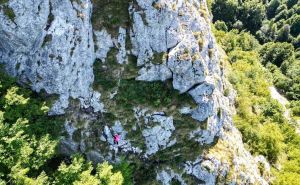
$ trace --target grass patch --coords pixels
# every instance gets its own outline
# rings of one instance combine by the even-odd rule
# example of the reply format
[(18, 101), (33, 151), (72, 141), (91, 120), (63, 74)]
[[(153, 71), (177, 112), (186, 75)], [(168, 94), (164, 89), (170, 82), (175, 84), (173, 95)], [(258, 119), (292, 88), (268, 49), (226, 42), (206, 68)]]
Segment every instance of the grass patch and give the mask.
[[(15, 15), (15, 14), (12, 8), (11, 8), (7, 5), (5, 5), (2, 7), (4, 14), (5, 15), (12, 21), (14, 21), (16, 16)], [(1, 1), (0, 3), (1, 5)]]
[(114, 48), (109, 51), (109, 52), (105, 63), (102, 63), (101, 61), (97, 59), (94, 63), (94, 68), (93, 66), (95, 78), (94, 83), (94, 89), (98, 89), (106, 91), (111, 89), (117, 85), (117, 81), (116, 74), (117, 76), (115, 69), (118, 69), (118, 64), (116, 60), (117, 49)]
[(93, 28), (96, 30), (100, 30), (104, 27), (114, 36), (118, 36), (118, 27), (126, 27), (130, 26), (130, 18), (128, 10), (129, 4), (132, 0), (93, 0), (93, 9), (92, 20)]
[[(142, 130), (141, 128), (137, 126), (137, 127), (136, 131), (131, 130), (131, 127), (130, 128), (126, 128), (126, 130), (130, 130), (130, 131), (127, 136), (130, 140), (133, 146), (138, 147), (142, 150), (145, 151), (146, 151), (147, 148), (145, 142), (144, 138), (142, 134)], [(127, 125), (130, 126), (132, 125)]]
[(181, 185), (181, 182), (180, 181), (176, 179), (172, 179), (171, 184), (172, 185)]
[(52, 35), (51, 34), (47, 34), (44, 39), (43, 44), (42, 42), (42, 47), (44, 47), (47, 43), (52, 41)]
[(170, 81), (162, 82), (158, 81), (154, 82), (137, 81), (133, 79), (127, 80), (122, 79), (120, 85), (119, 92), (116, 98), (117, 103), (126, 107), (131, 108), (137, 105), (143, 105), (156, 108), (169, 107), (173, 105), (180, 105), (183, 103), (193, 103), (192, 97), (186, 93), (184, 94), (180, 94), (179, 91), (173, 89), (172, 85)]
[(46, 31), (49, 30), (49, 29), (51, 25), (54, 20), (54, 16), (52, 12), (53, 10), (52, 9), (52, 5), (50, 1), (49, 3), (49, 16), (48, 14), (47, 24), (45, 29)]
[(135, 172), (134, 173), (134, 180), (135, 184), (152, 185), (159, 185), (159, 183), (155, 180), (156, 178), (156, 169), (158, 168), (158, 164), (153, 162), (149, 162), (149, 161), (146, 163), (142, 161), (137, 161), (134, 165)]
[(94, 89), (99, 90), (101, 92), (110, 90), (117, 86), (120, 78), (125, 79), (132, 79), (136, 77), (138, 72), (137, 62), (137, 58), (135, 56), (131, 55), (128, 56), (128, 64), (124, 65), (119, 64), (117, 61), (116, 56), (118, 52), (119, 51), (115, 48), (114, 48), (109, 51), (105, 62), (103, 63), (99, 60), (97, 59), (94, 63), (94, 68), (93, 66), (95, 78), (93, 86), (94, 86)]
[(186, 174), (183, 174), (182, 176), (186, 183), (192, 185), (201, 184), (205, 184), (205, 181), (200, 180), (198, 179), (194, 176)]
[(166, 52), (162, 52), (160, 53), (154, 53), (154, 54), (151, 61), (152, 61), (153, 64), (161, 64), (166, 61), (167, 57), (167, 53)]
[(8, 3), (9, 0), (0, 0), (0, 5), (2, 5)]

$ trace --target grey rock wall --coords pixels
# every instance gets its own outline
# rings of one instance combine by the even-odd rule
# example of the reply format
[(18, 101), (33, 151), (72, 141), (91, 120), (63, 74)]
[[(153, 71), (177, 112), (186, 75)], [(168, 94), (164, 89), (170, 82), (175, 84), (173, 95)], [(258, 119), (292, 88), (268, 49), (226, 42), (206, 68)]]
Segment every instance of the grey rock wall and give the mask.
[(65, 109), (68, 107), (69, 98), (79, 99), (83, 108), (93, 106), (96, 112), (104, 109), (99, 100), (100, 94), (95, 94), (91, 88), (94, 78), (92, 66), (95, 58), (92, 27), (90, 21), (92, 10), (92, 3), (88, 0), (79, 1), (80, 5), (76, 1), (62, 0), (24, 0), (20, 1), (16, 0), (11, 0), (8, 4), (16, 16), (14, 21), (5, 16), (3, 11), (0, 14), (0, 38), (1, 42), (0, 49), (0, 62), (6, 64), (6, 67), (10, 74), (19, 77), (21, 81), (30, 85), (33, 90), (39, 92), (44, 89), (48, 94), (58, 94), (59, 98), (52, 108), (50, 114), (63, 114)]
[[(254, 157), (244, 148), (241, 136), (232, 121), (235, 93), (227, 81), (220, 63), (225, 54), (218, 47), (210, 27), (210, 17), (205, 0), (134, 0), (127, 6), (131, 22), (127, 27), (119, 26), (114, 31), (118, 36), (109, 32), (112, 30), (104, 27), (99, 30), (94, 30), (91, 21), (93, 3), (89, 0), (10, 0), (7, 5), (14, 13), (16, 18), (9, 18), (0, 7), (0, 63), (3, 63), (10, 74), (17, 77), (22, 84), (27, 85), (37, 92), (45, 91), (49, 94), (56, 94), (59, 98), (53, 105), (49, 114), (54, 115), (66, 113), (65, 135), (61, 141), (60, 150), (63, 154), (70, 155), (76, 152), (83, 152), (88, 159), (96, 163), (104, 161), (118, 162), (122, 154), (131, 155), (131, 161), (137, 160), (145, 165), (152, 165), (159, 161), (164, 161), (151, 169), (157, 175), (151, 179), (167, 185), (175, 181), (181, 184), (267, 184), (269, 180), (269, 165), (262, 156)], [(174, 90), (191, 96), (196, 106), (187, 105), (179, 107), (173, 106), (156, 108), (139, 105), (128, 112), (117, 112), (121, 106), (116, 103), (116, 98), (120, 92), (120, 85), (125, 68), (139, 68), (134, 80), (146, 82), (170, 80)], [(102, 78), (116, 77), (117, 81), (111, 92), (102, 88), (95, 90), (92, 86), (95, 79), (93, 65), (97, 58), (105, 70), (111, 70), (115, 76), (98, 75)], [(114, 55), (116, 68), (110, 69), (113, 65), (107, 62), (112, 49), (118, 51)], [(119, 144), (113, 144), (113, 136), (116, 132), (122, 136)], [(129, 58), (133, 56), (137, 58), (136, 66), (131, 66)], [(70, 99), (79, 99), (79, 105), (70, 105)], [(114, 121), (106, 119), (110, 113), (117, 117)], [(224, 95), (225, 89), (230, 89), (229, 96)], [(259, 165), (264, 167), (264, 173), (259, 172)], [(174, 165), (174, 159), (179, 157), (180, 161)], [(132, 46), (128, 47), (127, 36)], [(177, 123), (180, 117), (184, 121)], [(92, 111), (85, 111), (92, 107)]]

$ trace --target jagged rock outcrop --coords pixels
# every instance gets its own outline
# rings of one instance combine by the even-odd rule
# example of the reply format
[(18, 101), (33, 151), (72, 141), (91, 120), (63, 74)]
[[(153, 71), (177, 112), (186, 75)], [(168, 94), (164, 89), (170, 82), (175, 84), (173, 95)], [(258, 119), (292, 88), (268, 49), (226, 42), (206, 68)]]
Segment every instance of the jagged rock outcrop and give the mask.
[(101, 31), (94, 31), (94, 34), (96, 38), (95, 40), (97, 48), (95, 51), (96, 55), (96, 59), (97, 58), (103, 61), (106, 58), (107, 54), (112, 47), (114, 46), (112, 40), (111, 36), (105, 29)]
[[(130, 155), (131, 162), (143, 163), (144, 176), (151, 172), (156, 172), (148, 180), (148, 185), (155, 179), (165, 185), (176, 182), (182, 184), (267, 184), (269, 180), (269, 165), (262, 156), (255, 158), (244, 148), (241, 136), (232, 121), (234, 99), (235, 94), (227, 80), (221, 62), (225, 54), (218, 48), (210, 27), (210, 17), (205, 0), (130, 0), (125, 8), (130, 18), (130, 23), (104, 27), (95, 31), (91, 22), (92, 6), (91, 0), (21, 0), (23, 1), (11, 0), (6, 5), (14, 12), (15, 18), (11, 19), (0, 10), (0, 63), (4, 63), (8, 72), (18, 77), (19, 81), (30, 86), (33, 90), (39, 92), (44, 90), (49, 94), (56, 94), (60, 97), (53, 105), (50, 114), (62, 114), (66, 112), (65, 135), (61, 140), (60, 152), (67, 155), (77, 152), (83, 152), (88, 159), (98, 163), (103, 161), (118, 162), (122, 154)], [(158, 89), (159, 84), (154, 82), (161, 81), (169, 97), (163, 97), (152, 91), (149, 97), (160, 96), (155, 102), (138, 98), (144, 89), (132, 88), (131, 84), (143, 84), (146, 89)], [(104, 4), (100, 1), (93, 1), (101, 6), (108, 6), (109, 11), (116, 5), (112, 2)], [(122, 137), (118, 145), (113, 142), (113, 136), (116, 132)], [(80, 104), (69, 105), (70, 99), (80, 99)], [(183, 97), (189, 97), (194, 102), (180, 99), (178, 93)], [(139, 91), (131, 94), (126, 89)], [(225, 88), (230, 92), (225, 96)], [(94, 66), (95, 58), (98, 63)], [(126, 91), (125, 96), (121, 91)], [(99, 20), (103, 22), (110, 20)], [(92, 107), (93, 111), (88, 110)]]
[(145, 129), (143, 129), (142, 134), (145, 139), (146, 148), (147, 148), (145, 155), (149, 155), (154, 154), (160, 150), (161, 148), (164, 149), (173, 145), (176, 143), (176, 139), (170, 140), (172, 133), (175, 129), (173, 122), (173, 118), (171, 117), (167, 117), (164, 112), (155, 112), (151, 114), (146, 114), (144, 113), (148, 110), (140, 110), (139, 108), (135, 108), (135, 116), (138, 120), (140, 119), (144, 119), (144, 123)]
[[(183, 93), (188, 91), (192, 96), (198, 105), (191, 113), (192, 117), (200, 122), (207, 121), (208, 126), (208, 130), (199, 130), (198, 133), (193, 132), (193, 136), (201, 143), (212, 143), (214, 139), (218, 134), (228, 113), (226, 113), (228, 101), (222, 94), (223, 89), (221, 72), (219, 66), (218, 54), (215, 41), (212, 35), (208, 22), (208, 18), (201, 14), (201, 10), (207, 13), (206, 5), (204, 1), (183, 1), (171, 2), (162, 0), (160, 1), (137, 1), (137, 6), (132, 6), (130, 9), (133, 19), (133, 30), (131, 34), (134, 52), (138, 58), (137, 64), (143, 68), (139, 71), (140, 76), (137, 77), (137, 80), (151, 81), (156, 80), (165, 80), (172, 77), (173, 87)], [(161, 52), (165, 53), (166, 57), (162, 64), (154, 65), (153, 56)], [(140, 8), (144, 10), (140, 12)]]
[(243, 146), (241, 135), (237, 129), (233, 128), (229, 130), (224, 130), (223, 134), (216, 145), (209, 150), (208, 154), (204, 155), (196, 160), (194, 161), (187, 161), (185, 165), (185, 173), (192, 175), (206, 184), (218, 184), (216, 183), (225, 184), (268, 184), (266, 180), (269, 180), (270, 176), (270, 167), (266, 160), (263, 156), (259, 156), (255, 158), (251, 156), (251, 155)]
[[(110, 148), (115, 151), (118, 152), (119, 149), (124, 152), (131, 152), (139, 154), (142, 152), (140, 149), (131, 145), (130, 141), (126, 140), (126, 136), (128, 132), (124, 130), (120, 121), (116, 121), (114, 125), (110, 128), (107, 126), (104, 127), (104, 131), (102, 136), (101, 137), (102, 140), (108, 142), (111, 147)], [(117, 134), (120, 136), (120, 140), (118, 144), (115, 144), (113, 138), (113, 137), (116, 133)]]
[(63, 114), (69, 103), (69, 98), (79, 99), (83, 107), (93, 106), (96, 112), (102, 110), (103, 106), (100, 102), (100, 93), (95, 94), (91, 88), (94, 79), (93, 70), (93, 64), (95, 57), (92, 27), (90, 23), (92, 5), (89, 0), (85, 0), (81, 2), (65, 0), (52, 0), (24, 1), (12, 0), (8, 2), (8, 6), (14, 12), (15, 16), (13, 20), (5, 16), (3, 10), (0, 14), (0, 38), (1, 42), (0, 49), (0, 57), (1, 63), (4, 63), (9, 73), (20, 78), (22, 82), (30, 85), (32, 89), (38, 92), (44, 90), (49, 94), (58, 94), (59, 98), (52, 108), (50, 114)]
[(162, 183), (163, 185), (167, 185), (171, 184), (173, 179), (176, 179), (177, 181), (178, 182), (182, 185), (186, 185), (185, 181), (183, 179), (181, 174), (175, 173), (172, 169), (168, 168), (169, 169), (166, 169), (158, 173), (156, 179)]

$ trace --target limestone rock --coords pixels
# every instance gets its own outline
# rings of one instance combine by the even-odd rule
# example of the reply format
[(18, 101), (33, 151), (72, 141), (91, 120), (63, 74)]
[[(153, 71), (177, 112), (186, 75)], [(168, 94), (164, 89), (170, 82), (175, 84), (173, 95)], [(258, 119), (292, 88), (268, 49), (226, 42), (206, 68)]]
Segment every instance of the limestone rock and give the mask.
[(96, 164), (104, 162), (105, 160), (104, 156), (101, 155), (100, 152), (93, 150), (89, 151), (86, 155), (87, 159), (94, 162), (94, 164)]
[(127, 62), (128, 58), (127, 59), (126, 44), (126, 30), (124, 28), (120, 27), (119, 30), (118, 43), (118, 47), (116, 47), (120, 50), (119, 51), (116, 57), (117, 57), (117, 60), (119, 64), (123, 64)]
[[(171, 168), (167, 165), (159, 164), (155, 170), (156, 174), (156, 180), (164, 184), (171, 184), (174, 180), (183, 185), (187, 184), (184, 177), (188, 176), (193, 178), (193, 182), (200, 184), (238, 184), (268, 184), (270, 176), (270, 166), (262, 156), (253, 157), (243, 146), (241, 135), (234, 126), (231, 116), (235, 113), (234, 104), (235, 94), (220, 67), (219, 62), (224, 53), (218, 48), (210, 27), (210, 19), (205, 0), (137, 0), (131, 3), (128, 9), (131, 21), (128, 27), (118, 26), (119, 36), (113, 39), (107, 28), (93, 31), (91, 22), (92, 4), (90, 0), (9, 0), (8, 7), (12, 9), (16, 16), (14, 20), (6, 17), (0, 7), (0, 62), (5, 64), (7, 71), (12, 75), (18, 77), (19, 81), (30, 86), (33, 90), (39, 92), (43, 90), (50, 94), (55, 94), (59, 97), (50, 110), (49, 115), (64, 114), (66, 109), (70, 107), (69, 98), (80, 100), (80, 111), (72, 113), (71, 121), (65, 123), (66, 136), (61, 140), (59, 149), (62, 154), (70, 155), (76, 152), (85, 153), (88, 159), (97, 163), (107, 160), (111, 162), (119, 162), (119, 154), (131, 153), (137, 158), (150, 160), (158, 152), (171, 152), (175, 156), (186, 157), (181, 151), (185, 148), (179, 142), (185, 141), (197, 144), (192, 146), (199, 147), (210, 146), (208, 150), (203, 148), (206, 152), (193, 154), (198, 156), (197, 160), (183, 159)], [(118, 50), (116, 58), (122, 69), (118, 71), (118, 82), (122, 81), (122, 73), (127, 66), (128, 54), (137, 56), (138, 75), (135, 80), (146, 81), (165, 81), (171, 79), (173, 88), (181, 93), (186, 93), (192, 96), (197, 106), (175, 107), (173, 111), (168, 111), (172, 107), (155, 108), (144, 105), (133, 108), (132, 118), (116, 119), (108, 123), (101, 114), (107, 111), (100, 99), (108, 94), (105, 104), (110, 106), (114, 103), (119, 91), (118, 86), (110, 92), (96, 92), (91, 88), (94, 81), (93, 64), (96, 58), (104, 62), (109, 51), (113, 47)], [(129, 132), (137, 132), (138, 139), (145, 142), (145, 152), (136, 146), (129, 137)], [(121, 135), (121, 140), (118, 145), (113, 143), (113, 135), (117, 133)], [(133, 49), (127, 50), (126, 38), (129, 34)], [(225, 88), (230, 89), (228, 96), (224, 96)], [(74, 125), (82, 120), (86, 122), (82, 125)], [(181, 130), (187, 137), (181, 138)], [(129, 123), (132, 129), (126, 130)], [(115, 114), (123, 114), (116, 110)], [(176, 123), (178, 118), (182, 123)], [(185, 125), (193, 127), (186, 129)], [(259, 168), (263, 168), (263, 173)]]
[(164, 148), (167, 146), (173, 131), (175, 130), (175, 128), (173, 124), (173, 120), (171, 117), (167, 117), (159, 115), (153, 115), (151, 118), (154, 123), (156, 122), (159, 124), (155, 126), (147, 129), (143, 129), (143, 136), (144, 136), (147, 149), (146, 155), (150, 155), (157, 152), (158, 151), (160, 147)]
[(79, 148), (79, 147), (78, 143), (74, 142), (73, 139), (73, 135), (76, 130), (77, 130), (74, 125), (70, 122), (66, 121), (64, 125), (65, 129), (65, 130), (67, 133), (67, 137), (62, 139), (60, 142), (59, 147), (60, 154), (61, 153), (67, 155), (71, 155), (77, 152)]
[[(217, 55), (208, 56), (209, 50), (217, 51), (215, 41), (211, 32), (210, 27), (206, 20), (199, 14), (198, 9), (201, 6), (206, 6), (205, 2), (192, 1), (193, 3), (186, 1), (169, 2), (162, 0), (157, 2), (153, 0), (145, 1), (141, 0), (136, 3), (145, 11), (140, 11), (133, 7), (129, 8), (133, 18), (133, 28), (131, 34), (131, 38), (134, 48), (134, 53), (138, 59), (138, 66), (141, 66), (137, 80), (150, 81), (161, 80), (163, 81), (172, 77), (173, 83), (173, 87), (182, 93), (187, 92), (191, 94), (198, 106), (190, 112), (192, 118), (201, 122), (207, 121), (208, 129), (198, 132), (198, 138), (194, 139), (202, 144), (213, 142), (214, 138), (219, 135), (221, 129), (225, 118), (219, 118), (221, 107), (226, 98), (222, 94), (222, 80), (216, 76), (221, 77), (222, 75), (218, 63), (219, 59)], [(158, 65), (154, 65), (152, 59), (154, 55), (165, 51), (167, 59)]]
[(172, 140), (171, 139), (172, 133), (175, 129), (173, 122), (173, 117), (170, 117), (166, 116), (164, 112), (161, 112), (145, 113), (149, 110), (145, 109), (141, 109), (137, 107), (134, 110), (136, 114), (137, 121), (141, 122), (140, 118), (144, 118), (143, 122), (145, 123), (142, 125), (144, 128), (142, 132), (143, 137), (145, 138), (145, 142), (147, 149), (145, 153), (145, 157), (147, 157), (157, 152), (162, 149), (164, 149), (173, 145), (176, 143), (176, 138)]
[(136, 80), (145, 81), (160, 81), (158, 80), (164, 81), (169, 79), (172, 78), (172, 74), (170, 70), (165, 64), (157, 65), (151, 64), (147, 64), (146, 66), (139, 70), (141, 71), (137, 72), (139, 73), (139, 75), (136, 79)]
[[(125, 131), (120, 121), (116, 121), (114, 125), (110, 128), (107, 126), (104, 127), (104, 131), (103, 135), (104, 137), (111, 147), (110, 148), (117, 151), (119, 149), (124, 152), (130, 152), (134, 153), (139, 154), (143, 151), (137, 147), (133, 147), (128, 139), (127, 141), (126, 139), (127, 131)], [(119, 134), (120, 136), (120, 140), (118, 144), (115, 144), (114, 141), (113, 137), (115, 134)]]
[(186, 173), (194, 176), (198, 179), (203, 181), (208, 185), (212, 184), (216, 184), (216, 171), (213, 170), (218, 167), (217, 164), (213, 164), (212, 162), (208, 161), (204, 161), (201, 163), (200, 164), (197, 160), (194, 162), (186, 162), (185, 169)]
[[(214, 147), (210, 148), (209, 152), (205, 155), (195, 161), (187, 161), (185, 167), (185, 172), (194, 176), (198, 179), (203, 181), (207, 184), (214, 184), (218, 181), (219, 183), (223, 183), (234, 184), (238, 182), (241, 184), (268, 184), (270, 176), (270, 166), (262, 156), (252, 157), (250, 153), (245, 149), (242, 142), (241, 135), (236, 128), (234, 128), (229, 131), (224, 131), (222, 136)], [(262, 170), (263, 174), (259, 171), (259, 165), (264, 168)]]
[(100, 31), (94, 31), (94, 34), (96, 38), (96, 44), (95, 42), (96, 48), (97, 48), (95, 52), (96, 58), (100, 59), (103, 63), (104, 62), (108, 52), (109, 52), (110, 48), (112, 48), (114, 45), (110, 34), (104, 29)]
[(93, 71), (93, 63), (95, 58), (92, 27), (90, 23), (92, 5), (89, 0), (76, 1), (64, 0), (40, 0), (36, 1), (30, 0), (23, 1), (11, 0), (8, 5), (13, 9), (16, 16), (14, 22), (3, 16), (3, 12), (0, 12), (0, 38), (1, 42), (0, 51), (0, 61), (5, 64), (10, 74), (14, 75), (19, 77), (20, 81), (30, 84), (32, 89), (38, 92), (44, 90), (49, 94), (58, 94), (60, 97), (51, 110), (51, 114), (63, 114), (66, 107), (68, 107), (68, 99), (71, 97), (75, 99), (79, 99), (83, 107), (95, 106), (95, 110), (100, 110), (101, 106), (99, 100), (91, 102), (94, 93), (91, 87), (94, 78)]
[(191, 107), (182, 107), (179, 111), (180, 113), (186, 115), (187, 114), (191, 114), (192, 112), (192, 111)]
[(176, 179), (181, 185), (187, 185), (183, 179), (182, 176), (182, 174), (175, 173), (172, 169), (168, 168), (167, 168), (163, 170), (158, 173), (156, 177), (157, 181), (159, 181), (164, 185), (170, 185), (172, 181), (172, 180)]

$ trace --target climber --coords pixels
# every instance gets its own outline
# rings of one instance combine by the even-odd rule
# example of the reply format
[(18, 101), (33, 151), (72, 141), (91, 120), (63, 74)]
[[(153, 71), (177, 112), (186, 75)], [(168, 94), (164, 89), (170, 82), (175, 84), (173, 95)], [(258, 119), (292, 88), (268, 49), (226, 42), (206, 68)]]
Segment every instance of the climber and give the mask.
[(119, 134), (115, 134), (114, 137), (114, 144), (118, 144), (120, 139), (120, 135)]

